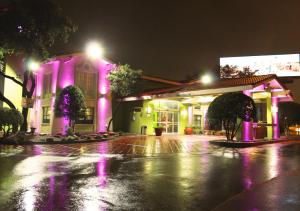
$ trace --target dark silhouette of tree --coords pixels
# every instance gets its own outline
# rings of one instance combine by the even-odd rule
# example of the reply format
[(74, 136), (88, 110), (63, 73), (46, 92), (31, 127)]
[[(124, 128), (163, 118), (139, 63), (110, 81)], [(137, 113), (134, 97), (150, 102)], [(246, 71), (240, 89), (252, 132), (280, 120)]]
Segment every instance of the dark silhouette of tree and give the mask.
[[(21, 54), (24, 58), (24, 71), (23, 82), (19, 81), (15, 77), (11, 77), (5, 74), (5, 71), (0, 71), (0, 75), (13, 81), (22, 87), (22, 97), (24, 98), (31, 99), (35, 89), (35, 80), (34, 73), (28, 69), (27, 64), (28, 60), (31, 59), (43, 60), (49, 57), (49, 49), (58, 41), (67, 41), (71, 33), (75, 31), (76, 27), (72, 23), (69, 18), (65, 16), (59, 6), (51, 0), (14, 0), (6, 2), (7, 3), (0, 12), (0, 24), (1, 28), (0, 33), (0, 58), (5, 62), (7, 55), (14, 54)], [(28, 108), (24, 107), (22, 110), (22, 114), (24, 118), (24, 122), (21, 128), (22, 132), (27, 130), (27, 122)], [(10, 101), (0, 93), (0, 99), (7, 103), (10, 107), (14, 107)]]
[(15, 133), (18, 131), (18, 127), (22, 125), (23, 121), (23, 117), (19, 111), (15, 109), (7, 108), (0, 108), (0, 130), (2, 130), (4, 134), (3, 133), (3, 138), (7, 138), (10, 134)]
[[(253, 99), (247, 96), (242, 93), (227, 93), (216, 97), (210, 105), (208, 109), (207, 115), (210, 125), (218, 125), (222, 124), (226, 132), (226, 136), (227, 140), (233, 141), (234, 137), (235, 137), (237, 132), (240, 127), (242, 121), (251, 121), (256, 119), (256, 107)], [(239, 118), (241, 121), (237, 123)]]
[(300, 104), (295, 102), (281, 102), (283, 103), (279, 103), (279, 116), (280, 130), (283, 131), (288, 127), (292, 125), (300, 124)]

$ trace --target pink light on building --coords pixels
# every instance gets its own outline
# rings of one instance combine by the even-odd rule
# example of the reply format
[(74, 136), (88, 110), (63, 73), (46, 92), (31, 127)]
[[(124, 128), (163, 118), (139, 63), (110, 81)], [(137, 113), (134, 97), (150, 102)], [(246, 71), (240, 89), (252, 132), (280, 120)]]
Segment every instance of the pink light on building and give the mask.
[(271, 110), (272, 114), (272, 122), (274, 126), (273, 127), (273, 137), (274, 139), (278, 139), (280, 136), (279, 126), (278, 113), (278, 98), (276, 97), (272, 97), (272, 106)]
[[(253, 139), (253, 124), (254, 123), (250, 122), (243, 121), (242, 124), (243, 128), (242, 126), (242, 140), (245, 141), (252, 141)], [(254, 91), (252, 90), (244, 90), (243, 93), (244, 94), (250, 97), (252, 97), (252, 95), (251, 91)], [(261, 88), (263, 88), (262, 86)]]
[(99, 81), (98, 86), (99, 97), (98, 100), (98, 109), (97, 107), (98, 115), (98, 126), (97, 128), (98, 132), (102, 132), (106, 131), (107, 121), (111, 114), (111, 103), (109, 99), (107, 98), (110, 96), (106, 95), (109, 93), (109, 82), (106, 77), (109, 72), (109, 71), (115, 66), (111, 64), (106, 62), (100, 61), (99, 60), (98, 65), (99, 76), (98, 81)]
[(52, 81), (51, 88), (52, 94), (55, 94), (56, 93), (57, 83), (58, 74), (60, 63), (60, 61), (56, 60), (57, 61), (53, 61), (52, 66), (53, 64), (52, 77)]
[(106, 127), (107, 119), (109, 115), (109, 110), (110, 104), (107, 98), (106, 97), (102, 97), (98, 99), (98, 131), (100, 132), (104, 132), (106, 131)]
[(244, 141), (252, 141), (253, 139), (253, 124), (254, 123), (250, 122), (243, 121), (242, 139)]
[(45, 68), (41, 67), (36, 76), (36, 80), (35, 95), (37, 97), (41, 97), (42, 93), (43, 77), (43, 73), (44, 69)]
[(59, 77), (58, 84), (58, 88), (60, 88), (62, 89), (70, 85), (74, 85), (74, 61), (75, 59), (73, 58), (68, 61), (63, 63), (62, 65), (63, 71), (59, 71), (59, 74), (58, 79)]
[(100, 158), (97, 164), (97, 175), (99, 180), (99, 184), (100, 188), (104, 188), (106, 186), (107, 178), (106, 167), (107, 169), (107, 161), (105, 157), (104, 156), (107, 152), (108, 146), (107, 141), (106, 143), (102, 143), (102, 144), (98, 146), (98, 153), (100, 154)]

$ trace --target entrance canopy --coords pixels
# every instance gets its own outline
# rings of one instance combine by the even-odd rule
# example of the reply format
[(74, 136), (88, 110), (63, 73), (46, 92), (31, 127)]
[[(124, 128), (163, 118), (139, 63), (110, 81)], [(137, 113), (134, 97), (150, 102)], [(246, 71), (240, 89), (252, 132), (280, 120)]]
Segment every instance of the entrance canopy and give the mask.
[(198, 102), (211, 102), (215, 96), (225, 93), (232, 92), (243, 92), (252, 95), (254, 99), (259, 99), (265, 97), (265, 93), (272, 93), (272, 97), (277, 97), (279, 102), (294, 101), (291, 92), (283, 85), (278, 81), (277, 75), (263, 75), (261, 76), (254, 76), (239, 78), (235, 78), (221, 79), (214, 81), (210, 84), (203, 84), (200, 80), (196, 80), (185, 83), (168, 88), (162, 89), (156, 89), (145, 92), (140, 96), (134, 97), (129, 97), (124, 100), (126, 101), (130, 101), (151, 99), (170, 98), (181, 98), (182, 102), (186, 101), (187, 103)]
[[(257, 116), (256, 122), (243, 122), (242, 131), (239, 139), (246, 141), (263, 138), (272, 139), (278, 139), (280, 135), (279, 130), (278, 103), (282, 102), (293, 101), (292, 93), (281, 84), (276, 75), (262, 75), (260, 76), (252, 76), (240, 78), (233, 78), (221, 79), (213, 81), (209, 84), (203, 84), (200, 80), (196, 80), (172, 86), (167, 88), (155, 89), (145, 92), (141, 96), (128, 97), (123, 101), (141, 101), (141, 108), (139, 110), (146, 113), (146, 115), (141, 114), (137, 116), (143, 120), (135, 121), (134, 124), (141, 122), (150, 128), (154, 126), (166, 128), (167, 132), (172, 133), (176, 132), (181, 133), (186, 129), (190, 127), (199, 130), (203, 134), (209, 129), (206, 116), (210, 103), (218, 96), (225, 93), (234, 92), (241, 92), (255, 100)], [(177, 105), (176, 110), (173, 106), (159, 106), (168, 104)], [(215, 130), (220, 130), (223, 128), (215, 128)], [(149, 119), (143, 119), (145, 115)]]

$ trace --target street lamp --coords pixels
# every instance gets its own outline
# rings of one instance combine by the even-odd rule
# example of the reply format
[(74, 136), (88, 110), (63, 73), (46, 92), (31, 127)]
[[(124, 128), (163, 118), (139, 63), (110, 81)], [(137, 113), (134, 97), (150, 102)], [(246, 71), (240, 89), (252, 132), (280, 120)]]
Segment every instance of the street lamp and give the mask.
[(33, 71), (33, 72), (38, 70), (40, 66), (40, 65), (37, 61), (30, 59), (27, 64), (27, 67), (29, 71)]
[(100, 44), (94, 41), (90, 42), (86, 45), (86, 53), (88, 57), (94, 59), (101, 58), (103, 54), (103, 49)]
[(204, 84), (211, 84), (213, 80), (212, 76), (208, 74), (206, 74), (201, 77), (201, 82)]

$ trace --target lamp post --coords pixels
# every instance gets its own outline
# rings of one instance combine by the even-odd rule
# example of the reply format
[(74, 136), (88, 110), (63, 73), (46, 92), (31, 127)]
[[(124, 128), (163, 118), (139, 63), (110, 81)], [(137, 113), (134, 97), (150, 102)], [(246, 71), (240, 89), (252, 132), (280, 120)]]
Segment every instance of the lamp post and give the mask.
[(30, 59), (27, 63), (27, 68), (29, 71), (33, 71), (34, 72), (38, 70), (40, 66), (40, 64), (36, 61), (32, 59)]
[(200, 80), (201, 80), (202, 83), (207, 85), (212, 83), (213, 81), (213, 79), (211, 75), (207, 74), (206, 74), (202, 76)]
[(86, 47), (85, 51), (87, 56), (92, 59), (98, 59), (102, 57), (103, 55), (103, 48), (98, 42), (92, 41), (90, 42), (86, 45)]

